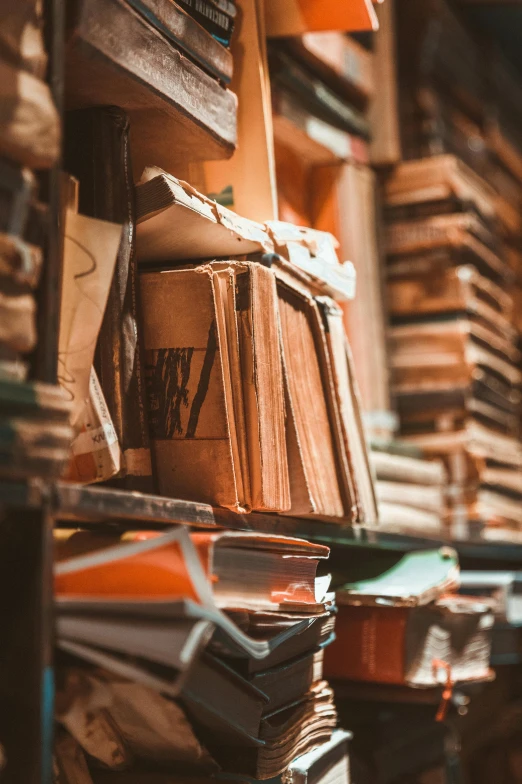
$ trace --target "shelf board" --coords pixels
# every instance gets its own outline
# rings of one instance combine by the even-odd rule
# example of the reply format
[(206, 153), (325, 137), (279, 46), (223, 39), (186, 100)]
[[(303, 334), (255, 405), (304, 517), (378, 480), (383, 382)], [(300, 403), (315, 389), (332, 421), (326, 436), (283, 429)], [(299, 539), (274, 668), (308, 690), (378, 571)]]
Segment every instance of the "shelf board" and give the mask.
[(388, 532), (380, 528), (354, 527), (311, 519), (301, 519), (272, 514), (253, 513), (249, 514), (238, 514), (226, 509), (214, 508), (206, 504), (97, 486), (86, 486), (62, 482), (52, 483), (36, 480), (29, 482), (12, 482), (0, 479), (0, 508), (37, 509), (47, 500), (55, 517), (61, 523), (87, 523), (120, 522), (132, 525), (161, 527), (180, 524), (201, 528), (224, 527), (234, 530), (300, 537), (337, 547), (374, 548), (402, 552), (446, 546), (454, 547), (462, 558), (498, 561), (522, 565), (522, 544), (507, 542), (491, 542), (480, 539), (454, 540), (443, 537), (432, 537)]
[[(214, 508), (206, 504), (173, 499), (104, 487), (78, 485), (66, 483), (57, 483), (52, 487), (54, 512), (57, 520), (63, 523), (74, 522), (78, 523), (123, 522), (136, 526), (163, 526), (183, 524), (195, 527), (224, 527), (235, 530), (294, 536), (308, 539), (335, 547), (351, 547), (374, 548), (403, 552), (447, 546), (453, 546), (462, 557), (522, 564), (522, 545), (508, 542), (490, 542), (482, 540), (453, 540), (443, 537), (432, 537), (388, 532), (382, 529), (366, 527), (354, 527), (311, 519), (301, 519), (272, 514), (253, 513), (249, 514), (238, 514), (226, 509)], [(12, 499), (17, 493), (10, 484), (0, 485), (0, 504), (5, 491)]]
[(77, 0), (73, 23), (67, 36), (65, 79), (66, 108), (73, 109), (104, 105), (115, 105), (127, 111), (131, 121), (131, 149), (135, 174), (139, 177), (144, 165), (158, 165), (171, 172), (190, 161), (223, 159), (230, 157), (236, 146), (236, 113), (237, 103), (235, 95), (191, 61), (123, 0)]

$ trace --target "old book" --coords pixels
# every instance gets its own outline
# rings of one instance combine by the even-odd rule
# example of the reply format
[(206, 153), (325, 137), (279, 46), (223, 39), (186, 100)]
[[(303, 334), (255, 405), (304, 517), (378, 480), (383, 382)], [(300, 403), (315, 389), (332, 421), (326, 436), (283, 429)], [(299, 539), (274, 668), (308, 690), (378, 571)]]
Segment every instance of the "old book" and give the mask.
[(206, 744), (215, 758), (226, 770), (262, 780), (276, 776), (283, 772), (294, 759), (299, 756), (329, 740), (337, 722), (337, 716), (333, 702), (333, 692), (323, 680), (315, 685), (299, 702), (263, 717), (260, 728), (259, 737), (263, 744), (240, 745), (237, 741), (235, 745), (220, 738), (219, 727), (202, 735)]
[(225, 46), (229, 46), (233, 32), (237, 13), (237, 9), (234, 2), (229, 1), (225, 3), (221, 0), (220, 4), (214, 2), (214, 0), (200, 0), (198, 3), (193, 0), (178, 0), (179, 5), (204, 28), (219, 42)]
[(342, 438), (351, 475), (353, 491), (357, 508), (356, 521), (375, 525), (379, 521), (371, 467), (369, 460), (361, 416), (361, 403), (356, 382), (354, 366), (349, 343), (344, 330), (342, 310), (330, 300), (322, 298), (317, 300), (326, 324), (325, 336), (330, 359), (339, 415), (339, 428)]
[[(240, 673), (249, 677), (254, 677), (256, 673), (270, 670), (292, 660), (301, 659), (308, 654), (331, 643), (334, 638), (335, 615), (330, 612), (331, 607), (329, 611), (307, 618), (304, 628), (302, 622), (305, 617), (294, 613), (282, 619), (280, 614), (254, 613), (248, 612), (248, 624), (242, 623), (241, 613), (229, 613), (230, 617), (245, 631), (252, 636), (264, 635), (265, 639), (284, 638), (262, 659), (247, 657), (238, 650), (233, 650), (215, 635), (210, 646), (221, 658), (225, 658)], [(288, 635), (288, 628), (293, 628), (294, 633)], [(269, 616), (271, 623), (266, 623)]]
[[(356, 276), (353, 264), (349, 261), (340, 262), (338, 255), (338, 243), (334, 236), (328, 232), (296, 225), (282, 221), (266, 221), (264, 225), (273, 244), (276, 255), (265, 254), (263, 262), (282, 274), (290, 274), (315, 295), (327, 295), (339, 302), (351, 301), (355, 295)], [(290, 264), (285, 263), (286, 259)]]
[[(62, 667), (58, 693), (56, 717), (58, 724), (72, 735), (94, 764), (92, 770), (101, 765), (113, 775), (119, 771), (126, 771), (137, 764), (145, 769), (156, 766), (159, 760), (169, 768), (180, 763), (185, 769), (190, 765), (201, 775), (217, 771), (217, 766), (206, 749), (197, 738), (181, 705), (173, 700), (163, 696), (155, 689), (108, 672), (99, 668), (94, 671), (82, 667), (69, 665)], [(105, 703), (95, 696), (101, 693), (108, 695)]]
[(488, 183), (456, 156), (442, 155), (415, 161), (404, 161), (397, 165), (392, 172), (384, 181), (384, 196), (388, 206), (443, 202), (453, 197), (465, 204), (471, 204), (486, 219), (494, 219), (496, 215), (495, 200), (495, 193)]
[(417, 508), (441, 517), (445, 510), (445, 501), (442, 487), (430, 485), (414, 484), (410, 482), (395, 482), (383, 480), (377, 480), (376, 485), (376, 493), (379, 503), (398, 504), (412, 508)]
[[(278, 179), (278, 197), (281, 202), (280, 188), (290, 192), (295, 188), (302, 187), (302, 183), (292, 182), (293, 176), (286, 157), (289, 149), (296, 155), (313, 179), (314, 171), (309, 172), (310, 167), (333, 165), (343, 161), (353, 160), (359, 163), (369, 163), (368, 143), (363, 138), (340, 129), (333, 124), (319, 117), (308, 109), (298, 97), (286, 89), (273, 89), (272, 94), (273, 120), (276, 148), (276, 166), (279, 170)], [(304, 218), (299, 221), (298, 225), (312, 223), (306, 208)], [(306, 200), (307, 193), (300, 196)], [(285, 220), (285, 216), (280, 213), (280, 217)]]
[(392, 256), (424, 253), (438, 248), (464, 248), (475, 257), (477, 266), (480, 264), (482, 269), (486, 269), (492, 278), (501, 282), (509, 276), (509, 270), (505, 261), (493, 248), (488, 246), (491, 234), (477, 216), (471, 213), (459, 213), (452, 215), (437, 215), (427, 218), (408, 221), (397, 221), (388, 226), (386, 232), (386, 242), (387, 252)]
[(408, 482), (433, 486), (443, 486), (447, 480), (447, 474), (441, 461), (422, 459), (407, 455), (395, 454), (390, 452), (372, 449), (370, 453), (370, 460), (377, 479), (404, 483)]
[[(336, 449), (335, 436), (335, 411), (326, 403), (330, 394), (329, 377), (325, 353), (321, 349), (322, 335), (320, 317), (317, 306), (307, 292), (294, 285), (290, 280), (278, 280), (278, 302), (281, 325), (281, 339), (287, 412), (287, 448), (290, 478), (291, 515), (312, 514), (336, 518), (346, 517), (351, 520), (353, 499), (347, 494), (346, 470)], [(306, 375), (301, 374), (304, 366), (308, 368)]]
[(410, 275), (404, 278), (395, 277), (388, 281), (387, 292), (391, 316), (396, 320), (414, 319), (416, 317), (446, 313), (451, 314), (467, 313), (473, 318), (513, 340), (514, 335), (512, 319), (513, 311), (513, 299), (509, 292), (483, 276), (472, 265), (443, 270), (435, 279), (426, 275)]
[(323, 660), (324, 654), (323, 650), (309, 652), (299, 658), (283, 662), (278, 666), (256, 673), (249, 678), (249, 682), (267, 697), (267, 702), (263, 709), (264, 714), (269, 713), (291, 704), (300, 699), (314, 684), (323, 680)]
[(226, 258), (271, 250), (270, 242), (263, 225), (242, 218), (221, 205), (199, 193), (188, 184), (155, 167), (148, 167), (136, 190), (137, 254), (140, 263), (172, 262), (180, 260)]
[(110, 289), (96, 348), (96, 368), (122, 452), (122, 466), (120, 484), (129, 489), (152, 491), (154, 487), (153, 481), (146, 407), (141, 338), (140, 303), (135, 246), (135, 220), (134, 187), (129, 149), (129, 122), (126, 113), (116, 108), (102, 108), (70, 113), (67, 118), (68, 142), (65, 159), (67, 167), (80, 181), (80, 210), (92, 217), (121, 224), (123, 228)]
[(446, 533), (443, 521), (439, 512), (426, 511), (425, 507), (412, 507), (401, 502), (397, 503), (387, 502), (379, 500), (378, 504), (379, 520), (379, 527), (384, 531), (401, 535), (426, 536), (433, 536), (440, 539)]
[[(220, 9), (210, 0), (200, 6), (202, 13), (197, 16), (194, 0), (182, 0), (178, 3), (168, 0), (129, 0), (130, 5), (141, 14), (163, 35), (207, 72), (227, 85), (232, 78), (233, 66), (232, 54), (222, 45), (225, 35), (213, 35), (214, 29), (207, 29), (214, 23), (211, 19), (208, 26), (199, 24), (202, 15), (206, 19), (205, 11), (220, 22), (225, 22), (218, 27), (226, 34), (230, 17), (225, 11)], [(235, 5), (227, 0), (227, 7), (235, 10)]]
[(395, 606), (413, 607), (428, 604), (448, 592), (454, 591), (459, 586), (459, 567), (457, 554), (453, 549), (444, 547), (437, 550), (428, 550), (409, 554), (403, 557), (390, 569), (375, 577), (344, 586), (337, 597), (339, 604), (378, 605), (384, 599), (389, 600)]
[(451, 677), (452, 682), (487, 679), (490, 675), (489, 664), (493, 615), (488, 603), (471, 597), (445, 596), (428, 605), (411, 607), (389, 606), (357, 606), (353, 604), (341, 607), (337, 623), (337, 642), (326, 651), (325, 670), (329, 677), (350, 680), (400, 684), (421, 688), (433, 687)]
[(271, 81), (275, 88), (285, 90), (296, 97), (316, 116), (350, 133), (369, 139), (370, 131), (368, 123), (363, 112), (328, 86), (320, 76), (303, 66), (296, 56), (272, 44), (269, 50), (269, 58)]
[[(152, 439), (158, 467), (158, 479), (162, 492), (192, 500), (197, 499), (233, 509), (289, 511), (290, 502), (285, 435), (283, 376), (278, 335), (277, 298), (273, 273), (259, 264), (243, 262), (230, 262), (191, 269), (142, 274), (141, 284), (144, 307), (144, 332)], [(165, 314), (171, 313), (175, 301), (176, 319), (165, 318)]]
[(59, 477), (65, 468), (73, 432), (69, 424), (70, 404), (60, 387), (42, 383), (27, 383), (2, 377), (0, 381), (0, 400), (2, 413), (0, 446), (2, 473), (4, 477), (28, 478), (32, 476), (39, 476), (51, 479)]
[[(202, 635), (208, 643), (204, 622), (218, 629), (220, 645), (212, 649), (221, 656), (245, 657), (280, 664), (300, 646), (290, 646), (290, 639), (304, 633), (307, 647), (321, 640), (322, 622), (315, 628), (319, 634), (309, 635), (318, 599), (324, 616), (324, 581), (316, 577), (317, 561), (328, 556), (328, 548), (282, 537), (200, 534), (189, 537), (186, 531), (178, 529), (165, 535), (132, 535), (122, 544), (113, 536), (97, 537), (83, 533), (59, 544), (55, 576), (60, 622), (59, 643), (61, 647), (97, 665), (133, 679), (146, 679), (149, 684), (161, 673), (144, 669), (143, 661), (162, 663), (180, 675), (190, 663), (185, 656), (178, 666), (176, 657), (188, 644), (187, 655)], [(286, 612), (288, 624), (276, 624), (271, 636), (264, 630), (252, 631), (236, 624), (233, 613), (224, 614), (219, 607), (245, 611)], [(138, 629), (151, 631), (149, 635), (138, 635)], [(171, 688), (177, 688), (177, 676), (172, 679)], [(69, 557), (67, 553), (73, 546), (76, 554)], [(252, 672), (268, 666), (261, 663)]]
[(395, 385), (401, 385), (405, 388), (408, 383), (415, 382), (414, 377), (425, 379), (424, 388), (431, 383), (434, 389), (437, 385), (442, 386), (450, 381), (471, 381), (474, 367), (478, 366), (489, 369), (499, 376), (508, 387), (520, 385), (521, 375), (515, 363), (518, 362), (518, 352), (510, 341), (497, 335), (493, 330), (465, 319), (445, 319), (436, 321), (405, 324), (392, 327), (390, 331), (390, 344)]

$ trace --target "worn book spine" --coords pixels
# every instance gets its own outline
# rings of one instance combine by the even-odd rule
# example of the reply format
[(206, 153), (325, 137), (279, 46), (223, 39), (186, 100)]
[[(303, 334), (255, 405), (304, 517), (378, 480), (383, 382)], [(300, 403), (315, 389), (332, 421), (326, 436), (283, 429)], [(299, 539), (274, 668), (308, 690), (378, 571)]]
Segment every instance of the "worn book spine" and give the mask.
[(234, 28), (235, 18), (222, 10), (211, 0), (177, 0), (180, 6), (219, 41), (226, 46), (229, 46)]
[(66, 145), (65, 154), (66, 168), (80, 180), (80, 209), (82, 213), (98, 218), (123, 224), (122, 238), (118, 253), (115, 272), (97, 346), (96, 368), (122, 451), (123, 465), (120, 474), (113, 482), (129, 489), (149, 492), (154, 490), (147, 418), (142, 356), (139, 295), (137, 283), (137, 261), (135, 251), (135, 219), (134, 188), (129, 146), (129, 122), (126, 113), (114, 107), (81, 110), (69, 113), (66, 119)]

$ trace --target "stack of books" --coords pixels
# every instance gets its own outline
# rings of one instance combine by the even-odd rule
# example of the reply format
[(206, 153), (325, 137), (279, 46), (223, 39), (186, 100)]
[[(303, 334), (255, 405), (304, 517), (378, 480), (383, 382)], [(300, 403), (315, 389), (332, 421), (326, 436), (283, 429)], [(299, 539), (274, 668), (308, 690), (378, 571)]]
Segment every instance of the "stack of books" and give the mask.
[(101, 764), (118, 771), (145, 764), (151, 771), (174, 769), (202, 775), (223, 771), (266, 780), (280, 774), (297, 757), (329, 740), (337, 720), (332, 691), (323, 677), (323, 650), (334, 637), (333, 594), (328, 594), (329, 578), (318, 575), (318, 567), (328, 556), (329, 548), (297, 539), (226, 531), (191, 533), (180, 527), (162, 534), (157, 532), (97, 533), (86, 531), (58, 532), (55, 577), (60, 682), (57, 706), (58, 723), (76, 740), (94, 769)]
[(487, 680), (492, 676), (489, 669), (493, 620), (492, 604), (486, 599), (458, 594), (459, 580), (459, 565), (455, 550), (445, 549), (408, 554), (379, 576), (347, 585), (337, 591), (338, 615), (336, 626), (336, 641), (326, 653), (325, 670), (331, 680), (423, 689), (433, 689), (450, 683)]
[(137, 188), (137, 247), (143, 315), (145, 362), (151, 436), (161, 494), (227, 507), (237, 512), (264, 511), (356, 522), (378, 520), (349, 346), (343, 327), (342, 312), (330, 295), (346, 299), (353, 291), (353, 268), (338, 263), (332, 238), (327, 234), (280, 223), (260, 224), (243, 219), (163, 171), (151, 168)]
[(454, 533), (467, 534), (460, 524), (473, 519), (489, 524), (485, 534), (495, 536), (494, 525), (506, 532), (520, 526), (521, 454), (519, 431), (521, 373), (517, 334), (513, 326), (513, 300), (509, 290), (511, 275), (497, 221), (497, 207), (493, 189), (455, 156), (445, 155), (400, 163), (385, 182), (387, 233), (387, 288), (391, 325), (389, 330), (393, 388), (401, 421), (401, 433), (409, 442), (446, 461), (451, 486)]

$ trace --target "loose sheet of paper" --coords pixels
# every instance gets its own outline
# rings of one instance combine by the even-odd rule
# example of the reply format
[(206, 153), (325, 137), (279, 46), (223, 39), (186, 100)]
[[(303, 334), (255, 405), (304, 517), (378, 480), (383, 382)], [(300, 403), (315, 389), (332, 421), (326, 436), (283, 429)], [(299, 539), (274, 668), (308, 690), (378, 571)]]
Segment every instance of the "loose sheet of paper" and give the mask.
[(122, 232), (121, 225), (76, 214), (68, 209), (66, 214), (60, 323), (58, 380), (72, 403), (71, 425), (79, 430), (86, 403), (89, 396), (89, 382), (96, 344), (106, 306)]

